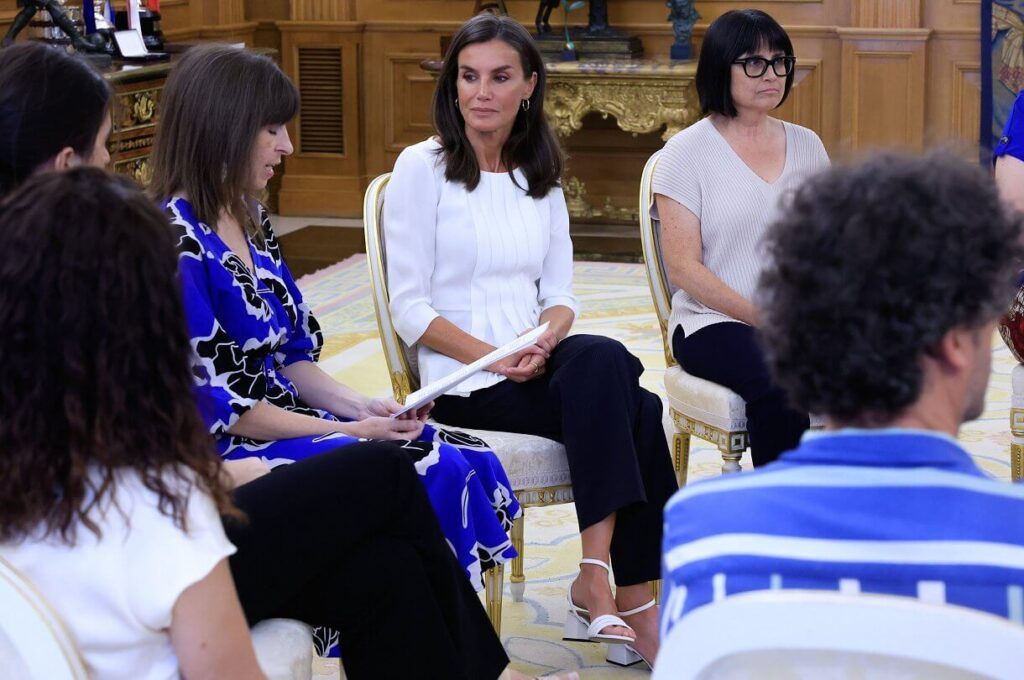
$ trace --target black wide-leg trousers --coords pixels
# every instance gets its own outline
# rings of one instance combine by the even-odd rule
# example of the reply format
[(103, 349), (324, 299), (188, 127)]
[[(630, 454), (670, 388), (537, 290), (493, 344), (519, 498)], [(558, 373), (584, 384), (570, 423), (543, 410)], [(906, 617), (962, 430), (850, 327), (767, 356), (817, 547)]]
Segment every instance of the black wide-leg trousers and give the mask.
[(723, 386), (738, 394), (746, 403), (747, 426), (752, 460), (756, 468), (771, 462), (784, 452), (797, 447), (803, 433), (810, 427), (808, 414), (790, 407), (785, 391), (774, 382), (752, 326), (737, 322), (722, 322), (701, 328), (688, 337), (678, 326), (673, 335), (673, 355), (687, 373)]
[(291, 618), (339, 630), (346, 676), (352, 679), (430, 677), (477, 679), (497, 678), (509, 661), (477, 596), (443, 536), (420, 478), (409, 456), (393, 442), (361, 442), (274, 470), (234, 491), (235, 502), (249, 517), (245, 524), (225, 517), (226, 535), (239, 550), (229, 559), (233, 576), (249, 625), (268, 618)]
[(553, 352), (542, 376), (521, 384), (506, 380), (465, 397), (447, 395), (438, 399), (432, 413), (436, 421), (453, 426), (540, 435), (562, 442), (566, 448), (580, 529), (585, 529), (616, 512), (616, 522), (610, 550), (616, 583), (622, 587), (659, 579), (663, 507), (677, 487), (662, 423), (662, 400), (638, 385), (643, 366), (620, 342), (602, 336), (576, 335), (564, 339)]

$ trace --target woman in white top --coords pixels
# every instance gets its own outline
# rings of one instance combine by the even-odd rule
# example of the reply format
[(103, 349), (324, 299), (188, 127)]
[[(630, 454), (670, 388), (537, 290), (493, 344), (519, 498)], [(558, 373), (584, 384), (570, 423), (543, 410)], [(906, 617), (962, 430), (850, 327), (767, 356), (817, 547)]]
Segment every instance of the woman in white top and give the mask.
[[(662, 425), (660, 399), (638, 386), (642, 365), (618, 342), (599, 336), (567, 336), (580, 307), (572, 291), (572, 249), (566, 205), (559, 183), (563, 157), (543, 114), (545, 72), (541, 58), (524, 27), (505, 17), (482, 15), (467, 22), (454, 36), (440, 75), (433, 108), (438, 136), (405, 149), (398, 159), (387, 190), (383, 218), (386, 239), (391, 307), (397, 330), (407, 344), (417, 346), (421, 381), (437, 380), (543, 322), (550, 326), (536, 344), (468, 379), (437, 400), (433, 415), (444, 424), (545, 435), (566, 445), (581, 533), (584, 562), (570, 593), (566, 638), (611, 642), (613, 660), (624, 664), (655, 656), (657, 649), (656, 613), (650, 583), (658, 578), (663, 504), (676, 488)], [(607, 580), (609, 555), (618, 585), (614, 598)]]
[[(19, 358), (6, 367), (0, 406), (0, 556), (26, 575), (51, 603), (75, 639), (92, 679), (259, 678), (246, 626), (271, 617), (297, 618), (341, 632), (348, 678), (526, 678), (514, 670), (441, 530), (412, 460), (398, 442), (363, 441), (272, 471), (256, 458), (220, 463), (195, 405), (174, 238), (164, 216), (125, 178), (116, 179), (95, 168), (106, 165), (112, 91), (101, 75), (75, 56), (29, 41), (0, 51), (0, 310), (0, 354)], [(235, 517), (217, 470), (245, 517)], [(405, 654), (388, 656), (398, 640)]]
[(752, 459), (756, 467), (767, 463), (796, 445), (809, 424), (808, 415), (788, 407), (785, 394), (773, 382), (755, 337), (758, 312), (752, 300), (764, 260), (760, 241), (776, 213), (779, 197), (811, 173), (828, 166), (828, 158), (819, 138), (811, 130), (772, 118), (769, 114), (784, 102), (792, 85), (795, 62), (791, 40), (776, 21), (760, 10), (732, 10), (712, 22), (703, 41), (695, 82), (705, 118), (675, 135), (662, 150), (652, 179), (657, 213), (660, 218), (663, 255), (671, 284), (676, 288), (672, 303), (673, 354), (686, 372), (732, 389), (745, 400)]

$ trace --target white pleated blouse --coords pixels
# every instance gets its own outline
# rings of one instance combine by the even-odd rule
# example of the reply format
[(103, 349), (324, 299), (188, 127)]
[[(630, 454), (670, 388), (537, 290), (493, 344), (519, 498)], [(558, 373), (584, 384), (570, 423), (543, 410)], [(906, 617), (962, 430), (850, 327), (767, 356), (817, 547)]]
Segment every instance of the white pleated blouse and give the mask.
[[(461, 184), (446, 181), (437, 140), (429, 139), (405, 149), (398, 158), (385, 195), (383, 217), (391, 311), (396, 330), (407, 344), (414, 345), (437, 316), (443, 317), (462, 330), (497, 347), (537, 325), (542, 311), (560, 304), (579, 314), (579, 302), (572, 292), (572, 251), (568, 214), (562, 190), (555, 187), (543, 199), (530, 198), (507, 173), (482, 172), (479, 185), (471, 193)], [(417, 355), (421, 384), (427, 384), (463, 367), (462, 362), (419, 345)], [(465, 395), (505, 380), (499, 374), (483, 371), (460, 383), (450, 394)], [(520, 187), (526, 187), (526, 178), (516, 169), (515, 174)]]

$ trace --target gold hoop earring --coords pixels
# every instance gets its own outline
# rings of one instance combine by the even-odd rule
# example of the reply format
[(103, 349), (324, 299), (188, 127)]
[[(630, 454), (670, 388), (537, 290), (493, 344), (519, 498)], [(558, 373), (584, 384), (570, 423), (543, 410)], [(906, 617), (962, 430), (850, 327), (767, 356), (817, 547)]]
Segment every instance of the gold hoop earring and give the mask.
[(454, 98), (454, 102), (457, 109), (461, 110), (458, 97), (457, 96)]
[(523, 99), (522, 102), (522, 110), (525, 111), (529, 111), (531, 106), (531, 102), (530, 99)]

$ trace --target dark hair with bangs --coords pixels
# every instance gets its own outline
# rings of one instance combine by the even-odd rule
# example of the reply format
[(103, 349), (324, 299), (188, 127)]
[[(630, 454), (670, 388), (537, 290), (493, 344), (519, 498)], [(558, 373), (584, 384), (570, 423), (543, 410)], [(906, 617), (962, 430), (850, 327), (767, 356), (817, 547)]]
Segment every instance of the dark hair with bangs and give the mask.
[(25, 41), (0, 50), (0, 196), (10, 192), (65, 148), (70, 147), (81, 157), (89, 158), (105, 118), (111, 111), (111, 88), (103, 77), (85, 61), (60, 49), (32, 41)]
[[(731, 79), (733, 62), (745, 54), (752, 54), (764, 46), (773, 51), (780, 51), (787, 56), (794, 56), (791, 40), (783, 28), (768, 13), (753, 9), (729, 10), (711, 23), (705, 34), (701, 48), (696, 74), (696, 87), (701, 106), (702, 114), (717, 113), (731, 118), (736, 116), (737, 112), (731, 94)], [(783, 96), (779, 104), (784, 103), (791, 89), (796, 68), (786, 76)]]
[(562, 150), (547, 121), (544, 111), (545, 68), (540, 54), (530, 35), (522, 25), (507, 16), (481, 14), (467, 21), (454, 36), (445, 57), (433, 98), (433, 119), (435, 128), (441, 140), (446, 180), (464, 184), (470, 192), (479, 185), (480, 171), (476, 156), (465, 132), (465, 122), (457, 105), (458, 54), (468, 45), (498, 40), (505, 42), (519, 53), (524, 76), (537, 75), (537, 82), (529, 101), (529, 108), (518, 112), (512, 131), (502, 150), (501, 159), (513, 181), (517, 182), (513, 172), (517, 168), (521, 170), (527, 181), (526, 193), (533, 198), (542, 198), (560, 182), (564, 161)]
[(191, 367), (191, 348), (178, 284), (175, 239), (164, 215), (132, 181), (88, 166), (65, 171), (38, 173), (0, 203), (0, 326), (0, 356), (9, 357), (0, 393), (0, 544), (40, 532), (74, 545), (80, 525), (100, 536), (92, 509), (106, 510), (123, 472), (133, 472), (158, 498), (158, 509), (185, 530), (189, 494), (195, 487), (211, 495), (221, 513), (238, 516), (220, 479), (221, 461), (193, 399)]
[(254, 213), (254, 205), (261, 197), (247, 195), (254, 146), (261, 129), (269, 125), (284, 125), (294, 118), (299, 109), (299, 94), (293, 83), (269, 57), (226, 45), (215, 44), (194, 47), (187, 51), (170, 75), (162, 95), (160, 115), (152, 159), (153, 171), (150, 191), (159, 200), (165, 200), (176, 194), (183, 194), (191, 204), (198, 219), (214, 229), (221, 210), (228, 211), (250, 235), (260, 241), (263, 236)]

